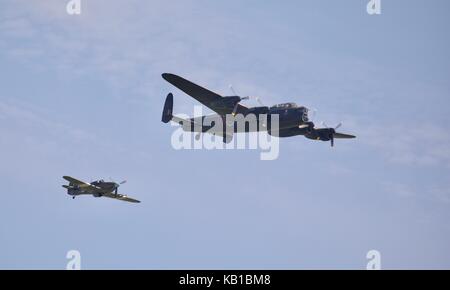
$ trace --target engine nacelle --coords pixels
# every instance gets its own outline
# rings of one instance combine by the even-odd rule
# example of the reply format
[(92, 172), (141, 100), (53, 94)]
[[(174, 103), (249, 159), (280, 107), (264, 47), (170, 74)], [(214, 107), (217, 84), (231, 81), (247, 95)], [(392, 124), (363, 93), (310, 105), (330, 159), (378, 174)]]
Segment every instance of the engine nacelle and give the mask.
[(224, 97), (218, 101), (212, 102), (211, 106), (212, 105), (214, 107), (225, 109), (233, 108), (235, 105), (241, 101), (241, 97), (237, 96), (227, 96), (225, 97)]
[(304, 135), (308, 133), (308, 128), (304, 128), (294, 127), (293, 128), (283, 129), (276, 131), (269, 130), (268, 133), (270, 135), (280, 137), (280, 138), (289, 137), (300, 135)]
[(246, 114), (254, 114), (258, 116), (259, 115), (264, 114), (268, 114), (269, 112), (269, 108), (266, 106), (259, 106), (261, 107), (257, 107), (249, 108), (249, 109)]
[(315, 129), (305, 135), (305, 137), (310, 139), (317, 140), (326, 141), (330, 141), (332, 137), (332, 136), (335, 132), (336, 131), (332, 128), (322, 128), (320, 129)]

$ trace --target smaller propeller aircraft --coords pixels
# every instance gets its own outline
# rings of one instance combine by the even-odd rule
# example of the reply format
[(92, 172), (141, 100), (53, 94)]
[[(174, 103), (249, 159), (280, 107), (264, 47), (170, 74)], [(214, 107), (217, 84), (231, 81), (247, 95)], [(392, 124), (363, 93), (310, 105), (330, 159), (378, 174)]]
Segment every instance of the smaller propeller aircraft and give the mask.
[(102, 197), (102, 196), (120, 200), (135, 203), (140, 203), (140, 201), (118, 193), (118, 189), (120, 185), (125, 183), (127, 181), (124, 181), (117, 183), (113, 181), (109, 182), (105, 182), (104, 180), (99, 180), (88, 183), (81, 181), (69, 176), (63, 176), (63, 178), (69, 182), (69, 185), (62, 185), (62, 187), (66, 188), (68, 194), (72, 196), (73, 200), (77, 195), (92, 195), (95, 197)]

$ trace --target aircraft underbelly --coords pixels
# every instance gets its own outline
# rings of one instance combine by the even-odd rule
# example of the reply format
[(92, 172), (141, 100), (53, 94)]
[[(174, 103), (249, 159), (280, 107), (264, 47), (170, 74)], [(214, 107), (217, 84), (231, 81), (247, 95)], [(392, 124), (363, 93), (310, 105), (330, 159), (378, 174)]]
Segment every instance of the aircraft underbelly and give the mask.
[[(199, 118), (194, 118), (190, 120), (194, 121), (191, 123), (183, 124), (183, 128), (185, 131), (198, 132), (220, 133), (226, 130), (230, 131), (234, 133), (243, 133), (263, 131), (268, 131), (266, 122), (256, 120), (249, 117), (243, 120), (238, 118), (234, 122), (230, 123), (224, 122), (222, 118), (218, 115), (211, 115), (209, 116), (203, 116)], [(279, 114), (278, 130), (281, 130), (289, 128), (298, 127), (300, 124), (299, 120), (296, 118), (289, 117)], [(269, 120), (270, 124), (270, 116), (268, 116)]]
[(92, 193), (85, 191), (81, 190), (69, 189), (68, 192), (68, 194), (72, 196), (85, 195), (92, 194)]

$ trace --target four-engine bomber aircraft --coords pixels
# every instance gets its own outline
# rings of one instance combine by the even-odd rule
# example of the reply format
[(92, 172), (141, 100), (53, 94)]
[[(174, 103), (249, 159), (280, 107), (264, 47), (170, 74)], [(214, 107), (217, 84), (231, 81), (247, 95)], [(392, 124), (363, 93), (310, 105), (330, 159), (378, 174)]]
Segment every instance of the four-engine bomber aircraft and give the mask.
[[(242, 100), (250, 99), (249, 97), (231, 96), (222, 96), (206, 89), (174, 74), (165, 73), (161, 75), (165, 80), (209, 108), (218, 114), (185, 119), (173, 115), (173, 94), (169, 93), (165, 102), (162, 117), (162, 122), (166, 123), (173, 121), (183, 126), (183, 130), (197, 133), (195, 137), (198, 141), (201, 133), (209, 133), (223, 137), (223, 142), (231, 142), (234, 133), (245, 132), (266, 131), (270, 134), (280, 137), (288, 137), (302, 135), (309, 139), (325, 141), (330, 141), (332, 147), (334, 144), (334, 139), (339, 138), (344, 139), (355, 138), (355, 136), (336, 132), (336, 129), (342, 125), (340, 124), (333, 128), (315, 128), (315, 124), (308, 119), (308, 108), (291, 103), (280, 104), (271, 107), (263, 106), (253, 107), (249, 108), (241, 104)], [(252, 126), (247, 122), (242, 126), (237, 126), (236, 122), (227, 125), (226, 118), (230, 113), (233, 117), (241, 113), (244, 117), (254, 113), (256, 123)], [(277, 114), (279, 119), (279, 124), (278, 128), (271, 128), (270, 120), (271, 116)], [(259, 126), (259, 116), (267, 116), (267, 126)], [(221, 131), (215, 130), (216, 126), (216, 122), (222, 122)]]
[(105, 182), (104, 180), (100, 180), (88, 183), (81, 181), (69, 176), (63, 176), (63, 178), (69, 182), (69, 185), (62, 185), (62, 187), (66, 188), (68, 194), (74, 198), (79, 195), (92, 195), (95, 197), (102, 197), (102, 196), (120, 200), (135, 203), (140, 203), (140, 201), (118, 193), (118, 187), (127, 181), (123, 181), (119, 183), (113, 182)]

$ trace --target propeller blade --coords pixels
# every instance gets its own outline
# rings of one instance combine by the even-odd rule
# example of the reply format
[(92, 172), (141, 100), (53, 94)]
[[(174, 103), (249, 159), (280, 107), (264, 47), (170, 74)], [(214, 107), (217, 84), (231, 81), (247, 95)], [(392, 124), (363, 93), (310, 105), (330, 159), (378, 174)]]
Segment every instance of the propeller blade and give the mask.
[(230, 83), (229, 87), (230, 91), (235, 95), (237, 95), (232, 85)]
[(123, 184), (127, 182), (128, 181), (124, 180), (119, 183), (115, 182), (110, 176), (109, 179), (110, 181), (120, 185), (121, 184)]
[[(240, 99), (240, 101), (245, 100), (249, 100), (250, 98), (254, 98), (258, 103), (259, 105), (264, 106), (265, 106), (262, 101), (261, 101), (259, 97), (254, 97), (246, 96), (248, 97), (244, 97)], [(234, 94), (233, 95), (237, 96), (238, 95), (234, 89), (234, 88), (230, 83), (229, 87), (230, 91)]]
[(240, 101), (244, 100), (248, 100), (253, 99), (261, 106), (265, 106), (264, 104), (259, 97), (253, 96), (247, 96), (240, 99), (242, 100)]
[[(322, 124), (320, 125), (326, 128), (331, 128), (323, 121), (319, 124)], [(334, 128), (335, 130), (341, 127), (343, 124), (342, 122), (338, 123)]]
[(235, 105), (233, 109), (232, 114), (234, 116), (236, 115), (239, 104), (241, 101), (250, 99), (250, 97), (248, 96), (246, 97), (240, 97), (238, 102)]
[(237, 102), (234, 107), (232, 113), (233, 116), (235, 116), (238, 108), (239, 102)]
[(313, 108), (309, 109), (310, 108), (306, 108), (306, 116), (304, 117), (307, 117), (308, 121), (312, 121), (314, 120), (316, 116), (317, 110)]
[(259, 105), (260, 104), (262, 106), (266, 106), (264, 104), (259, 97), (255, 97), (255, 98)]

